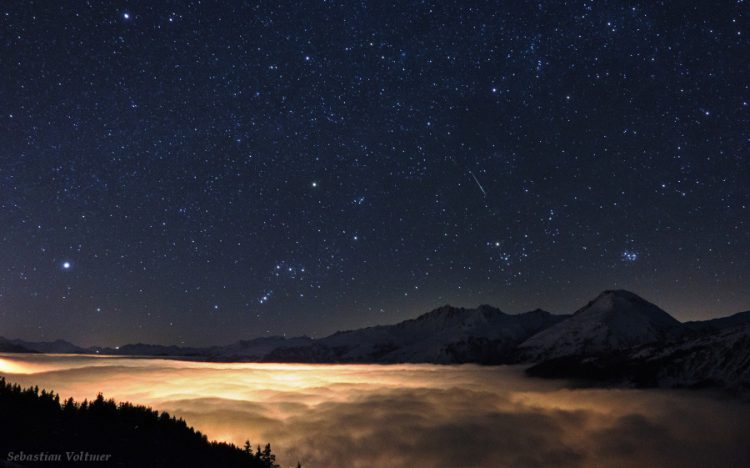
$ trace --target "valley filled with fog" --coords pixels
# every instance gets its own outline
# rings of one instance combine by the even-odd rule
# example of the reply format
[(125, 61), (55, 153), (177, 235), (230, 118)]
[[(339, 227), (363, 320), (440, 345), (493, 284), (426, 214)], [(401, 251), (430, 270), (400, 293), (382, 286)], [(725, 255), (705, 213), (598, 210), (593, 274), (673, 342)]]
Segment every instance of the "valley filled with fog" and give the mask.
[(181, 417), (212, 439), (242, 443), (249, 438), (253, 444), (272, 444), (282, 466), (294, 465), (299, 461), (306, 467), (331, 466), (573, 466), (748, 466), (750, 454), (745, 438), (750, 428), (750, 404), (727, 394), (680, 390), (576, 389), (563, 382), (527, 378), (521, 367), (460, 365), (327, 365), (188, 362), (168, 359), (17, 354), (0, 355), (0, 374), (13, 382), (54, 390), (64, 397), (93, 400), (100, 391), (108, 398), (148, 405)]

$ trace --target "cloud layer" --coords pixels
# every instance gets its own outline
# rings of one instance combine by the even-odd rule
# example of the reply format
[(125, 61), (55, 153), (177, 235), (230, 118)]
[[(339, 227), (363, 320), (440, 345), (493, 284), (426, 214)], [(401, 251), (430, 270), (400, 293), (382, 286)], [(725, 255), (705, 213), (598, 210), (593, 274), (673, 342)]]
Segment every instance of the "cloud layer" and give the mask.
[(321, 366), (196, 363), (148, 359), (32, 356), (22, 357), (0, 356), (0, 371), (29, 371), (8, 376), (19, 383), (39, 385), (79, 399), (94, 397), (101, 390), (108, 397), (148, 404), (180, 416), (212, 438), (241, 443), (248, 438), (255, 443), (271, 442), (284, 467), (300, 461), (305, 467), (440, 466), (556, 466), (565, 467), (750, 466), (750, 450), (745, 439), (750, 430), (750, 404), (704, 393), (677, 391), (567, 389), (561, 383), (526, 379), (519, 368), (464, 366)]

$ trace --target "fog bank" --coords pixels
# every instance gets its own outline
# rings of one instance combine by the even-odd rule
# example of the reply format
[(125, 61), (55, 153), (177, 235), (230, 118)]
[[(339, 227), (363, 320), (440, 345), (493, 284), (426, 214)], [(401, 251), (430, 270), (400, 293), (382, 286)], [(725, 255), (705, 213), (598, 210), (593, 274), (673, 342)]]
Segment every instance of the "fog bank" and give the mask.
[(299, 460), (305, 467), (440, 466), (560, 466), (565, 467), (750, 466), (750, 449), (746, 442), (750, 427), (750, 405), (722, 395), (685, 391), (570, 389), (562, 383), (524, 378), (521, 368), (505, 367), (410, 365), (312, 365), (200, 363), (170, 360), (75, 356), (17, 355), (0, 355), (0, 374), (23, 385), (38, 385), (81, 400), (103, 392), (106, 397), (146, 404), (175, 414), (212, 438), (241, 444), (248, 438), (255, 444), (271, 442), (283, 466), (292, 466)]

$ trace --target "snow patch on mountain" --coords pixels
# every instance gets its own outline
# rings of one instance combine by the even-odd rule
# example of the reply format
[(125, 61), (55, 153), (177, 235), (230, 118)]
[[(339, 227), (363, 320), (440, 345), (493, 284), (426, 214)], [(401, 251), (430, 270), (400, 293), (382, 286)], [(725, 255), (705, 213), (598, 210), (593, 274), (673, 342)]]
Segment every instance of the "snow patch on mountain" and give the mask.
[(519, 350), (526, 360), (536, 361), (570, 355), (578, 355), (613, 351), (658, 341), (678, 331), (681, 324), (666, 312), (635, 294), (624, 290), (610, 290), (604, 292), (577, 312), (570, 318), (539, 332), (520, 345)]

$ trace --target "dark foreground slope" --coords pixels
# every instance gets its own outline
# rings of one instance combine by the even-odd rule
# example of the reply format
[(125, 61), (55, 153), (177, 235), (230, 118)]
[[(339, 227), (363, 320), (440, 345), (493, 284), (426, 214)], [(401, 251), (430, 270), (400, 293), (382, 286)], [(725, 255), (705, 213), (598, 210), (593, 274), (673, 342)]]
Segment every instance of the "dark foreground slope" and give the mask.
[[(0, 376), (0, 413), (2, 420), (0, 427), (0, 466), (82, 466), (86, 465), (126, 467), (272, 467), (276, 466), (269, 445), (255, 453), (224, 443), (210, 442), (204, 435), (188, 426), (184, 421), (146, 407), (106, 400), (100, 394), (95, 401), (79, 403), (69, 400), (61, 403), (58, 395), (34, 388), (25, 389), (8, 383)], [(85, 458), (68, 462), (68, 452)], [(35, 454), (40, 461), (32, 461)], [(61, 461), (52, 461), (57, 455)]]

